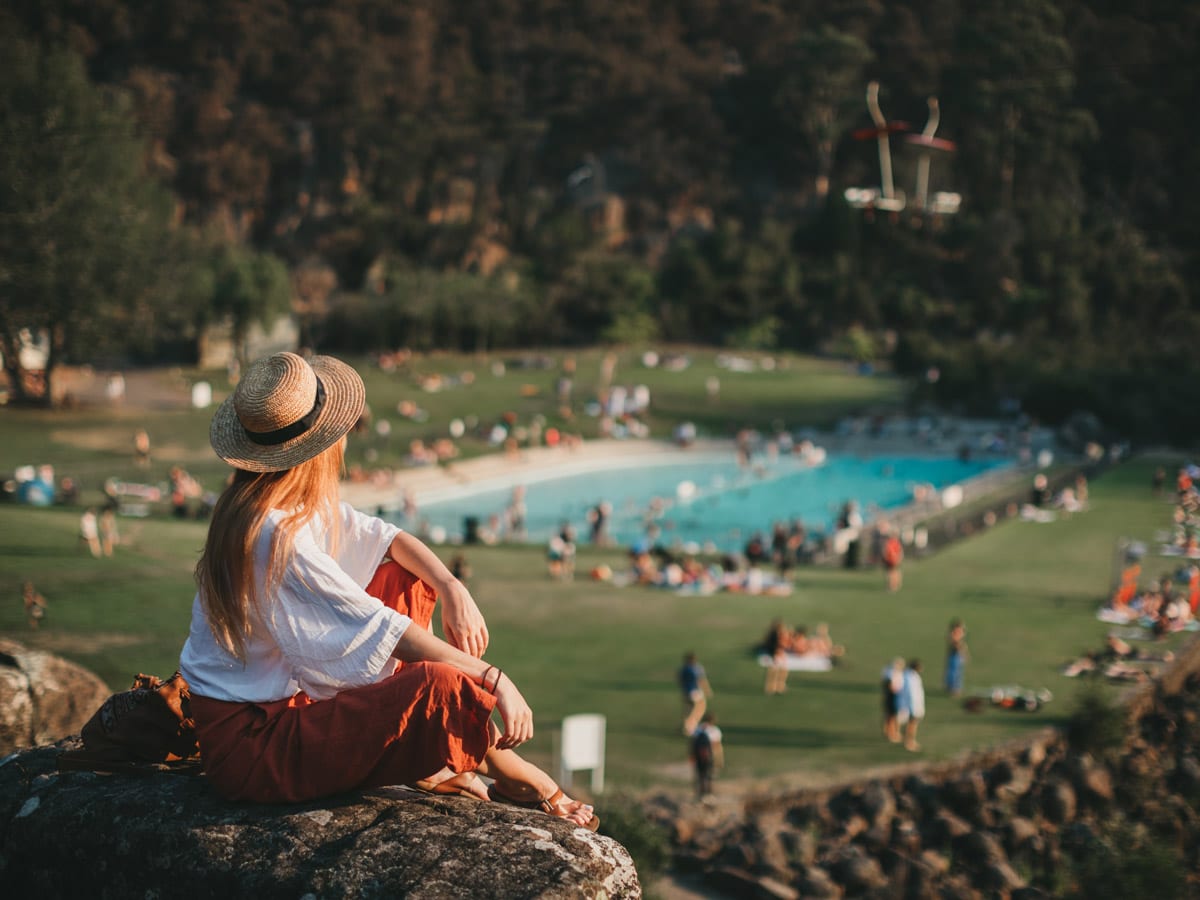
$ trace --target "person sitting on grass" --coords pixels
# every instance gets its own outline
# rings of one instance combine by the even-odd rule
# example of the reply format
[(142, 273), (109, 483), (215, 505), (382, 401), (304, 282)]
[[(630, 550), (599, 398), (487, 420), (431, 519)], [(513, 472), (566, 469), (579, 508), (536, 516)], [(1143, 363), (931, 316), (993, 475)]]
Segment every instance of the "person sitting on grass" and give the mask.
[(788, 675), (787, 654), (792, 641), (791, 632), (781, 619), (776, 618), (771, 623), (763, 643), (763, 651), (770, 659), (764, 682), (764, 693), (768, 695), (782, 694), (785, 690)]
[[(533, 735), (533, 713), (511, 678), (481, 658), (489, 643), (488, 627), (471, 594), (428, 547), (390, 523), (358, 511), (338, 499), (346, 436), (363, 412), (365, 391), (359, 374), (336, 358), (279, 353), (252, 364), (212, 420), (210, 442), (219, 456), (235, 467), (234, 478), (217, 501), (196, 575), (198, 590), (179, 667), (191, 690), (191, 704), (204, 770), (212, 786), (228, 799), (258, 802), (299, 802), (360, 788), (409, 783), (419, 790), (529, 806), (593, 830), (599, 825), (591, 807), (566, 796), (549, 776), (514, 752)], [(441, 596), (444, 641), (429, 631), (433, 609)], [(487, 788), (478, 775), (495, 779)], [(503, 730), (491, 721), (495, 709)]]
[(842, 645), (833, 643), (830, 633), (828, 624), (822, 622), (817, 625), (813, 634), (809, 641), (809, 652), (816, 653), (832, 660), (840, 657), (845, 654), (845, 649)]

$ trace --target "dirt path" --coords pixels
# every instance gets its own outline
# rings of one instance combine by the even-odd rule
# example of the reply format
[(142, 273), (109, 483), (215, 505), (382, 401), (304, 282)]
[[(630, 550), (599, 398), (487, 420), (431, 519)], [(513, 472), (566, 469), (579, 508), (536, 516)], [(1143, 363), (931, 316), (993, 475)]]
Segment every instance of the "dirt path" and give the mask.
[(187, 408), (191, 401), (191, 385), (178, 368), (162, 368), (119, 370), (124, 382), (124, 396), (117, 401), (109, 397), (107, 391), (110, 376), (118, 374), (118, 370), (92, 369), (88, 367), (62, 367), (54, 372), (56, 397), (61, 392), (66, 392), (77, 405), (92, 407), (107, 407), (135, 413), (140, 410), (166, 410)]

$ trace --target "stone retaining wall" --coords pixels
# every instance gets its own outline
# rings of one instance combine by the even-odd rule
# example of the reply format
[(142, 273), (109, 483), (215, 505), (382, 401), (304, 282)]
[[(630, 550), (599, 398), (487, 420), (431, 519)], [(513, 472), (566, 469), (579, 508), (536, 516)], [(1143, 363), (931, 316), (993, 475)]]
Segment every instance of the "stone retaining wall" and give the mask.
[(1161, 679), (1136, 692), (1127, 705), (1126, 739), (1118, 748), (1071, 746), (1066, 735), (1050, 728), (1024, 740), (958, 762), (927, 766), (916, 772), (772, 798), (755, 798), (734, 814), (701, 807), (686, 811), (660, 803), (648, 809), (672, 833), (675, 871), (700, 874), (707, 886), (731, 897), (1027, 898), (1056, 896), (1068, 888), (1075, 873), (1098, 860), (1165, 850), (1170, 858), (1155, 857), (1162, 879), (1177, 878), (1172, 896), (1200, 896), (1200, 683), (1200, 642), (1193, 641)]

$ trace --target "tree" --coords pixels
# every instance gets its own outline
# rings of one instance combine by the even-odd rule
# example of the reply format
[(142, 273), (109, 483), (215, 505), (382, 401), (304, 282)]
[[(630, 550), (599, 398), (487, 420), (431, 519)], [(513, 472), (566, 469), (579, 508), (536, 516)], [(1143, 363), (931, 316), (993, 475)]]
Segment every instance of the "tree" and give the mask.
[(290, 310), (291, 286), (288, 270), (281, 260), (271, 255), (236, 246), (226, 246), (220, 250), (215, 261), (211, 310), (219, 317), (227, 318), (232, 327), (232, 337), (236, 354), (242, 362), (246, 363), (246, 340), (250, 327), (256, 323), (267, 326), (277, 317)]
[(815, 205), (823, 205), (828, 195), (834, 163), (834, 148), (856, 115), (861, 115), (863, 82), (862, 71), (872, 57), (871, 50), (860, 41), (829, 26), (824, 26), (820, 30), (804, 33), (796, 43), (794, 59), (774, 98), (780, 120), (791, 125), (802, 136), (813, 164), (814, 180), (813, 197)]
[[(110, 350), (122, 351), (143, 341), (151, 331), (144, 327), (161, 298), (153, 289), (166, 250), (172, 203), (170, 196), (142, 173), (142, 146), (122, 95), (94, 88), (88, 81), (80, 59), (68, 51), (42, 48), (32, 42), (8, 36), (0, 39), (0, 348), (15, 401), (50, 404), (52, 371), (61, 362)], [(44, 387), (36, 388), (22, 369), (19, 351), (22, 332), (50, 337)]]

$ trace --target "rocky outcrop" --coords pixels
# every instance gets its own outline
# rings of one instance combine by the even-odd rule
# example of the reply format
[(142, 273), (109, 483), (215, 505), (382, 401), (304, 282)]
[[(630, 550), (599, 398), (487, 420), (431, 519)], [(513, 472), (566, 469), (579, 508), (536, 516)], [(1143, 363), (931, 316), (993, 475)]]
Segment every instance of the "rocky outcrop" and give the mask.
[(674, 835), (674, 869), (729, 897), (920, 897), (1036, 898), (1057, 895), (1074, 877), (1091, 878), (1090, 891), (1113, 889), (1107, 874), (1120, 869), (1148, 896), (1200, 896), (1200, 645), (1198, 641), (1182, 654), (1178, 665), (1113, 715), (1128, 715), (1126, 739), (1121, 746), (1095, 745), (1050, 729), (1029, 740), (959, 762), (827, 790), (748, 800), (742, 809), (719, 813), (711, 807), (681, 805), (663, 796), (650, 799), (645, 810)]
[(13, 641), (0, 640), (0, 757), (17, 750), (51, 742), (79, 732), (82, 726), (112, 692), (97, 676), (82, 667), (49, 653), (32, 649)]
[(353, 793), (319, 802), (281, 806), (231, 804), (218, 797), (203, 778), (147, 769), (145, 776), (56, 771), (59, 752), (79, 747), (78, 730), (112, 692), (98, 678), (78, 665), (10, 641), (0, 641), (0, 756), (0, 812), (0, 884), (6, 897), (58, 897), (269, 898), (383, 897), (438, 898), (638, 898), (642, 894), (632, 859), (619, 843), (540, 813), (460, 798), (430, 797), (400, 787)]
[(143, 777), (55, 771), (56, 753), (79, 745), (74, 739), (16, 754), (0, 764), (0, 881), (8, 897), (189, 898), (276, 898), (405, 897), (423, 900), (446, 898), (640, 898), (641, 888), (630, 856), (619, 843), (545, 815), (495, 803), (429, 796), (398, 787), (351, 793), (317, 802), (274, 806), (229, 803), (216, 796), (203, 777), (157, 773)]

